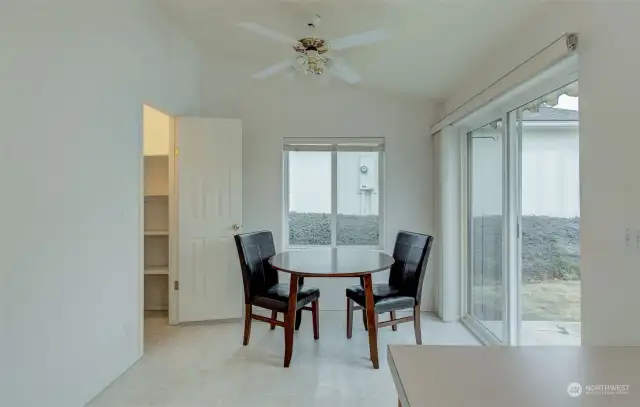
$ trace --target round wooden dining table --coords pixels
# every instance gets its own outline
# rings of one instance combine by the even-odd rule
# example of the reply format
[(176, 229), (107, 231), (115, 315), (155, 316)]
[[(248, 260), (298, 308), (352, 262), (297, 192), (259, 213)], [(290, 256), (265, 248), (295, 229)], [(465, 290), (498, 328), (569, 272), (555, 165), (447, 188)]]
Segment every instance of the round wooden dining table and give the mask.
[[(298, 251), (288, 251), (277, 254), (270, 258), (269, 262), (273, 268), (291, 274), (288, 309), (295, 309), (298, 290), (298, 279), (302, 277), (316, 277), (329, 278), (360, 277), (363, 282), (366, 299), (366, 312), (369, 340), (370, 358), (375, 369), (379, 368), (376, 315), (374, 309), (372, 274), (381, 271), (389, 269), (394, 263), (393, 257), (377, 251), (352, 249), (307, 249)], [(288, 367), (290, 363), (293, 349), (293, 340), (295, 317), (295, 312), (289, 312), (288, 317), (289, 321), (285, 321), (285, 349), (284, 366)]]

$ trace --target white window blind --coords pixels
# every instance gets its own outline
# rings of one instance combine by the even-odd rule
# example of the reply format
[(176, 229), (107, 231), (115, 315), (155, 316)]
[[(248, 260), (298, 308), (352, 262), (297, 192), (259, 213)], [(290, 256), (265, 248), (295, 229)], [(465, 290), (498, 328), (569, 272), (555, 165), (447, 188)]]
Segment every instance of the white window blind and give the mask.
[(385, 138), (323, 138), (319, 139), (311, 138), (283, 138), (283, 150), (286, 151), (384, 151)]

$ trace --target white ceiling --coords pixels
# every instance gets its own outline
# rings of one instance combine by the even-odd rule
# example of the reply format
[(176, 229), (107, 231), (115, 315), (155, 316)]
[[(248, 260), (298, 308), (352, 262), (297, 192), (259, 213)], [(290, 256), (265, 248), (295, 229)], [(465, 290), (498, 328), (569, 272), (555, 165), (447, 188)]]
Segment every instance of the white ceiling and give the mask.
[[(417, 93), (433, 98), (445, 98), (459, 80), (484, 64), (490, 53), (501, 40), (535, 12), (541, 1), (533, 0), (296, 0), (283, 1), (267, 0), (161, 0), (170, 14), (189, 36), (205, 50), (227, 58), (237, 55), (255, 64), (255, 72), (293, 55), (294, 51), (286, 45), (246, 31), (235, 25), (240, 22), (251, 21), (298, 39), (308, 33), (306, 24), (316, 13), (322, 16), (322, 23), (316, 30), (316, 36), (330, 39), (381, 27), (391, 32), (392, 38), (384, 42), (333, 53), (344, 58), (363, 78), (362, 82), (354, 86)], [(280, 80), (276, 77), (262, 80)]]

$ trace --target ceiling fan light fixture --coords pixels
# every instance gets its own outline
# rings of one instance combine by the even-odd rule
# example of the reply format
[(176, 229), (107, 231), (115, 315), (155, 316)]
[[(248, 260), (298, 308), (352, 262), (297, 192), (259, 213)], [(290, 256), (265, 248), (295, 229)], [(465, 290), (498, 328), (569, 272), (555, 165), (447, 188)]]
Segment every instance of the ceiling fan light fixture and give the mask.
[(361, 79), (358, 74), (341, 60), (335, 60), (327, 55), (330, 49), (339, 51), (360, 46), (379, 42), (388, 38), (390, 34), (385, 30), (372, 30), (346, 36), (329, 41), (315, 35), (313, 31), (320, 21), (320, 16), (316, 14), (316, 17), (306, 25), (311, 29), (307, 36), (295, 40), (290, 37), (252, 22), (238, 23), (240, 27), (276, 41), (289, 44), (297, 54), (292, 58), (288, 58), (251, 76), (261, 79), (279, 72), (289, 69), (290, 75), (304, 73), (305, 77), (310, 73), (316, 76), (325, 76), (328, 82), (329, 76), (337, 77), (351, 84), (359, 83)]
[(296, 64), (298, 67), (302, 67), (308, 64), (309, 60), (308, 56), (305, 54), (300, 54), (296, 59)]
[(324, 63), (326, 68), (329, 69), (331, 69), (332, 68), (334, 64), (333, 63), (333, 59), (330, 58), (326, 58), (325, 63)]

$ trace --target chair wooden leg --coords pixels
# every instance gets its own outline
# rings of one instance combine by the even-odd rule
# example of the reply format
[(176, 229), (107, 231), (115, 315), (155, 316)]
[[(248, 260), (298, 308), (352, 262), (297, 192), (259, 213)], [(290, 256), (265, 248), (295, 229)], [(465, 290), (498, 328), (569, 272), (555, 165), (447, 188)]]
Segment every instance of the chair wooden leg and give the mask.
[(294, 328), (295, 322), (298, 287), (298, 277), (292, 273), (290, 283), (290, 289), (288, 306), (287, 311), (285, 314), (284, 328), (285, 332), (285, 344), (284, 367), (289, 367), (292, 355), (293, 347)]
[(363, 308), (362, 313), (363, 323), (365, 331), (368, 331), (367, 320), (367, 316), (365, 308), (364, 310)]
[(302, 320), (302, 309), (300, 309), (296, 311), (295, 330), (299, 330)]
[[(391, 311), (390, 314), (390, 318), (391, 320), (395, 320), (396, 319), (396, 315), (395, 311)], [(393, 324), (395, 325), (392, 325), (392, 329), (393, 331), (397, 331), (397, 325)]]
[(245, 307), (245, 320), (244, 327), (243, 346), (247, 346), (249, 342), (251, 329), (252, 315), (252, 305), (250, 304), (246, 304)]
[(347, 339), (351, 339), (352, 337), (353, 323), (353, 302), (351, 299), (347, 298), (347, 329), (346, 333), (347, 337)]
[(317, 340), (319, 339), (319, 300), (316, 300), (312, 302), (312, 309), (313, 329), (314, 339)]
[(365, 301), (366, 307), (365, 307), (367, 318), (367, 322), (369, 338), (370, 358), (372, 362), (374, 369), (378, 369), (379, 367), (377, 336), (378, 327), (377, 326), (377, 315), (375, 311), (372, 278), (371, 273), (364, 276)]
[[(296, 315), (295, 330), (299, 330), (302, 320), (302, 316), (303, 314), (301, 309), (296, 312)], [(304, 282), (304, 277), (299, 277), (298, 280), (298, 287), (300, 288), (303, 286)]]
[[(367, 316), (365, 308), (364, 310), (363, 308), (362, 313), (363, 325), (366, 332), (368, 330), (367, 323)], [(360, 286), (364, 288), (365, 284), (364, 283), (364, 277), (360, 276), (359, 278), (360, 282)]]
[(413, 317), (414, 315), (414, 326), (416, 341), (417, 344), (420, 345), (422, 344), (421, 334), (420, 313), (420, 307), (421, 306), (417, 305), (414, 308)]
[[(278, 319), (277, 318), (277, 313), (276, 311), (272, 311), (271, 315), (271, 319), (274, 320)], [(276, 325), (275, 323), (271, 323), (270, 326), (270, 330), (275, 330)]]

